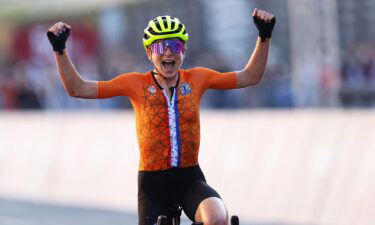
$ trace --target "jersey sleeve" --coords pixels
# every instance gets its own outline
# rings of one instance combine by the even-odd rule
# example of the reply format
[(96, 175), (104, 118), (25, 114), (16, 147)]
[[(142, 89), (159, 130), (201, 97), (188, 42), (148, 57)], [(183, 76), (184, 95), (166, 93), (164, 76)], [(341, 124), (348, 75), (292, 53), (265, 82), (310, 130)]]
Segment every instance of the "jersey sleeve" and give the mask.
[(226, 72), (222, 73), (211, 69), (205, 68), (196, 68), (197, 71), (202, 78), (204, 78), (204, 88), (207, 89), (232, 89), (236, 88), (236, 72)]
[(135, 87), (135, 86), (141, 82), (141, 80), (142, 76), (138, 74), (124, 74), (111, 79), (113, 80), (105, 81), (99, 81), (98, 84), (98, 98), (108, 98), (118, 96), (125, 96), (132, 97), (136, 94)]

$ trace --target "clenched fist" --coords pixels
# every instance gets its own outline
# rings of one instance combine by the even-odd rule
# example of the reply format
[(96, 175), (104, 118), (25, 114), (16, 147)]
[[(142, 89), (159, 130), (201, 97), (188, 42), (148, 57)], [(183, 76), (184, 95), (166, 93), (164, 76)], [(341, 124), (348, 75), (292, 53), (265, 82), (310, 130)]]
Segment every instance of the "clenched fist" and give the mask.
[(255, 8), (253, 14), (253, 21), (259, 32), (259, 37), (261, 37), (261, 41), (264, 42), (265, 42), (266, 38), (271, 38), (272, 32), (276, 22), (275, 16), (272, 14), (268, 12), (261, 10)]
[(58, 22), (48, 29), (47, 35), (50, 42), (53, 48), (53, 50), (57, 52), (61, 55), (63, 54), (63, 50), (65, 49), (65, 44), (70, 34), (71, 27), (65, 23), (61, 22)]

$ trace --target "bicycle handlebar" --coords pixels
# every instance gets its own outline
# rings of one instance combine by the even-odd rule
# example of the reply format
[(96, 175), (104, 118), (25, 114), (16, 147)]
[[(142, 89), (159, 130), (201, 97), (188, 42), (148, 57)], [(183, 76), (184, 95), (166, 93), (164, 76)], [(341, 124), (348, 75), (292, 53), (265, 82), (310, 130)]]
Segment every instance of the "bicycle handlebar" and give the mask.
[(163, 215), (160, 215), (157, 220), (157, 225), (167, 225), (167, 217)]

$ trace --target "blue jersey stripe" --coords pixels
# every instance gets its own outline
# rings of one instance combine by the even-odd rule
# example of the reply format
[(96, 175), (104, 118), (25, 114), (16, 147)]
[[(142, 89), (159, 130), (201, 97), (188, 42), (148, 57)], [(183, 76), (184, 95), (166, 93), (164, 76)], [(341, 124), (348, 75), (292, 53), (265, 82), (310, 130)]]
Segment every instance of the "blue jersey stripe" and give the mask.
[(181, 163), (181, 144), (180, 135), (179, 120), (178, 103), (178, 92), (179, 91), (175, 90), (174, 107), (176, 127), (176, 135), (178, 150), (178, 159), (177, 166), (179, 167)]

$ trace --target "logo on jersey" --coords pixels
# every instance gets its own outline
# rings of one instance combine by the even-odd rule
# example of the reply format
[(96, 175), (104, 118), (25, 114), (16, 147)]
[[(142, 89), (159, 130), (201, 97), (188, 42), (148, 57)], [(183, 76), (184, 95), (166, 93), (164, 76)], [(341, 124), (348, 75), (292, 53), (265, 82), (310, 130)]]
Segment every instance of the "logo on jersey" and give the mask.
[(189, 83), (184, 82), (184, 83), (181, 84), (180, 89), (182, 96), (185, 96), (191, 93), (192, 91), (191, 92), (191, 87)]
[(156, 93), (156, 89), (155, 86), (151, 85), (150, 85), (148, 89), (151, 94), (155, 94)]

